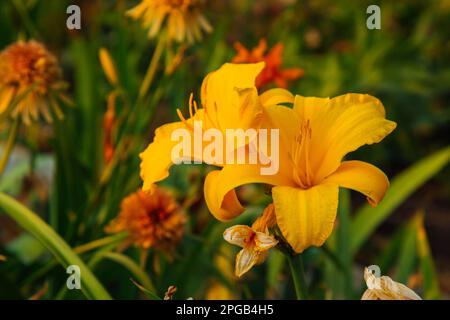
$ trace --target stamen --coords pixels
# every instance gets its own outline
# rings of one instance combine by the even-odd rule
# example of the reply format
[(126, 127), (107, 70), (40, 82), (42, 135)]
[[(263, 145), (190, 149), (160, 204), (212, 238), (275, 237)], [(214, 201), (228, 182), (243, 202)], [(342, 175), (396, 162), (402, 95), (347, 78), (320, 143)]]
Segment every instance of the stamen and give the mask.
[(305, 139), (304, 143), (305, 145), (305, 152), (304, 156), (305, 168), (306, 181), (307, 185), (312, 185), (312, 175), (309, 158), (309, 143), (311, 139), (312, 133), (309, 124), (309, 120), (308, 118), (305, 128), (305, 133), (304, 131)]
[(190, 94), (189, 103), (189, 111), (190, 117), (193, 117), (192, 107), (193, 103), (192, 104), (193, 100), (193, 93)]
[(195, 114), (196, 113), (198, 112), (198, 107), (196, 101), (195, 100), (193, 102)]
[(309, 119), (302, 123), (295, 138), (295, 141), (292, 147), (292, 160), (294, 167), (294, 178), (298, 184), (302, 188), (307, 188), (311, 186), (313, 182), (313, 174), (311, 166), (309, 157), (310, 157), (309, 151), (310, 145), (310, 141), (312, 137), (312, 132)]
[(223, 131), (220, 125), (219, 119), (218, 116), (219, 116), (217, 111), (218, 109), (217, 104), (218, 103), (214, 102), (214, 108), (216, 121), (215, 124), (217, 125), (215, 125), (219, 130)]
[(242, 103), (239, 110), (239, 114), (242, 118), (243, 116), (243, 115), (247, 106), (249, 105), (250, 96), (251, 95), (247, 94)]
[(186, 119), (184, 117), (180, 110), (180, 109), (177, 108), (177, 112), (178, 116), (183, 123), (191, 130), (193, 131), (194, 129), (192, 125), (188, 123)]

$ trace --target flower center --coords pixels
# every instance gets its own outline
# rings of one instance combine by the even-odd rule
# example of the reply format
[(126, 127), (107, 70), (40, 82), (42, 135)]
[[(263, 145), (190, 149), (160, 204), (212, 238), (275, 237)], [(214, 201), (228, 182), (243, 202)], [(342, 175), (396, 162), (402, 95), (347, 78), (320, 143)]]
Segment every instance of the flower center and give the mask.
[(312, 136), (312, 132), (309, 119), (303, 121), (297, 133), (291, 148), (290, 158), (293, 163), (293, 176), (295, 181), (301, 188), (306, 189), (313, 185), (313, 175), (310, 163), (309, 155), (310, 153), (310, 145)]

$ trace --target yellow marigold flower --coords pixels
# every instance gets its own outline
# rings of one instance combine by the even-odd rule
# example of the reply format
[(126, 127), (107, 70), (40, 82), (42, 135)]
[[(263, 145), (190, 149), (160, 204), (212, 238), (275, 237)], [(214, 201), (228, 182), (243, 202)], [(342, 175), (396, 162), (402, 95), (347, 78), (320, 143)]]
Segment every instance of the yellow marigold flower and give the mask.
[(346, 94), (332, 99), (296, 96), (293, 109), (282, 106), (265, 106), (261, 128), (278, 128), (280, 137), (279, 160), (279, 172), (274, 175), (261, 176), (260, 172), (261, 164), (227, 164), (222, 170), (210, 172), (205, 181), (205, 198), (209, 208), (215, 216), (222, 220), (230, 219), (236, 216), (236, 211), (228, 210), (227, 199), (237, 186), (250, 183), (263, 183), (273, 185), (272, 194), (277, 223), (284, 237), (296, 252), (301, 252), (310, 246), (321, 246), (329, 236), (332, 231), (337, 212), (339, 187), (349, 188), (363, 193), (371, 205), (375, 206), (381, 201), (389, 185), (388, 179), (382, 171), (373, 165), (360, 161), (341, 161), (346, 154), (366, 144), (377, 143), (394, 130), (396, 123), (385, 119), (385, 110), (380, 101), (372, 96), (361, 94)]
[(126, 231), (129, 235), (128, 243), (132, 243), (139, 247), (146, 249), (152, 247), (166, 253), (171, 253), (182, 238), (186, 221), (185, 215), (170, 193), (160, 188), (155, 188), (150, 192), (146, 192), (139, 190), (123, 199), (121, 205), (121, 210), (119, 214), (106, 228), (106, 232), (110, 233), (114, 233)]
[(254, 63), (263, 61), (267, 64), (265, 67), (256, 79), (256, 87), (261, 88), (268, 84), (273, 83), (282, 88), (287, 88), (288, 85), (288, 81), (297, 79), (303, 76), (305, 70), (298, 68), (294, 68), (282, 69), (283, 60), (282, 55), (284, 47), (283, 44), (279, 43), (272, 47), (266, 55), (267, 43), (266, 39), (261, 39), (257, 47), (251, 50), (244, 47), (241, 43), (237, 42), (234, 46), (237, 52), (232, 61), (234, 63)]
[(230, 243), (239, 246), (243, 248), (236, 256), (235, 272), (236, 276), (240, 277), (258, 263), (262, 263), (266, 258), (267, 251), (277, 245), (278, 241), (273, 236), (269, 234), (268, 228), (275, 224), (273, 212), (273, 205), (271, 204), (266, 208), (261, 217), (259, 217), (251, 227), (244, 225), (236, 225), (226, 229), (223, 235), (225, 240)]
[[(140, 155), (141, 160), (140, 173), (143, 183), (143, 190), (150, 190), (154, 183), (164, 179), (169, 175), (169, 169), (173, 163), (172, 150), (178, 143), (170, 138), (175, 129), (187, 128), (194, 139), (194, 121), (201, 121), (203, 130), (214, 128), (220, 130), (225, 137), (227, 129), (239, 129), (258, 128), (261, 124), (264, 107), (275, 106), (281, 103), (293, 103), (293, 95), (285, 89), (271, 89), (259, 95), (255, 85), (255, 79), (264, 67), (264, 63), (250, 64), (231, 64), (227, 63), (217, 70), (207, 75), (202, 83), (201, 92), (201, 102), (202, 108), (198, 108), (191, 94), (189, 105), (190, 119), (185, 119), (179, 110), (178, 111), (181, 121), (166, 124), (156, 129), (154, 140)], [(244, 210), (237, 200), (236, 194), (232, 190), (225, 200), (227, 210), (221, 210), (220, 206), (210, 211), (214, 213), (219, 212), (220, 217), (235, 216)], [(193, 150), (191, 155), (184, 154), (184, 158), (201, 159), (207, 145), (205, 144), (202, 150)], [(223, 167), (224, 163), (219, 163), (212, 159), (203, 157), (203, 162)], [(212, 201), (209, 205), (213, 206), (217, 203)], [(216, 176), (217, 171), (211, 173)], [(205, 184), (205, 190), (209, 188)]]
[(201, 8), (204, 2), (201, 0), (142, 0), (138, 5), (127, 12), (127, 14), (136, 20), (141, 20), (144, 27), (149, 28), (148, 34), (151, 38), (156, 36), (164, 26), (166, 24), (167, 35), (169, 39), (173, 39), (181, 43), (186, 40), (190, 43), (197, 40), (201, 40), (203, 31), (210, 33), (213, 29), (207, 20), (201, 12)]
[[(50, 106), (58, 118), (62, 118), (63, 114), (59, 106), (58, 100), (68, 100), (60, 91), (64, 88), (65, 84), (62, 80), (62, 73), (57, 62), (55, 56), (48, 51), (43, 44), (32, 40), (27, 42), (20, 41), (9, 46), (0, 53), (0, 113), (10, 111), (13, 118), (20, 116), (25, 124), (30, 124), (32, 119), (36, 121), (41, 113), (47, 122), (52, 122), (52, 117), (47, 106)], [(11, 103), (16, 98), (20, 98), (15, 106), (10, 110)]]
[(382, 276), (377, 278), (368, 268), (365, 268), (364, 273), (364, 278), (366, 282), (368, 289), (364, 293), (361, 300), (423, 300), (415, 292), (406, 286), (400, 283), (393, 281), (390, 277), (386, 276)]

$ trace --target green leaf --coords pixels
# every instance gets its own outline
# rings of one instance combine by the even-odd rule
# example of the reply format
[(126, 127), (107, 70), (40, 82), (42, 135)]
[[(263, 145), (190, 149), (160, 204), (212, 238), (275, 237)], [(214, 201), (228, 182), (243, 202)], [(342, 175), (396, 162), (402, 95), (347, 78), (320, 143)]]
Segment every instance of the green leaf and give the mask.
[(275, 290), (277, 285), (279, 284), (282, 277), (282, 273), (286, 263), (286, 258), (281, 252), (277, 250), (273, 250), (269, 257), (267, 261), (267, 268), (266, 281), (268, 290)]
[(11, 197), (3, 193), (0, 193), (0, 207), (23, 228), (39, 240), (55, 257), (65, 269), (70, 265), (78, 265), (81, 271), (82, 292), (90, 299), (97, 299), (104, 300), (111, 299), (110, 296), (90, 270), (80, 258), (58, 234), (36, 214), (21, 204)]
[(450, 160), (450, 147), (446, 147), (416, 163), (397, 176), (392, 180), (391, 185), (382, 201), (374, 208), (368, 205), (363, 206), (356, 214), (353, 222), (351, 226), (351, 234), (350, 238), (351, 249), (354, 254), (370, 236), (375, 229), (406, 199), (415, 191), (429, 179), (439, 172)]
[(409, 222), (405, 233), (401, 243), (400, 248), (398, 255), (396, 270), (396, 281), (403, 283), (407, 283), (410, 275), (414, 272), (414, 267), (415, 269), (417, 259), (416, 244), (416, 238), (415, 217)]
[(423, 281), (423, 289), (424, 299), (440, 299), (440, 292), (437, 273), (435, 268), (435, 264), (431, 252), (426, 232), (423, 221), (424, 219), (424, 215), (423, 213), (418, 216), (416, 220), (417, 232), (417, 247), (419, 258), (420, 266), (420, 270), (422, 275)]

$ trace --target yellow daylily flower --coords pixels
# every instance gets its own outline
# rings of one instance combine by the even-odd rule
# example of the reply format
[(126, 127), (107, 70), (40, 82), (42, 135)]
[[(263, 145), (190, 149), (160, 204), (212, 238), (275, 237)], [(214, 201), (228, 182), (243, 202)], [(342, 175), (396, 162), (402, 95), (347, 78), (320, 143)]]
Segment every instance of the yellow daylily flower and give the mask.
[(293, 109), (282, 106), (267, 106), (263, 108), (261, 128), (278, 128), (280, 137), (279, 156), (280, 169), (276, 175), (260, 175), (260, 164), (243, 165), (239, 164), (226, 165), (222, 170), (210, 172), (205, 181), (205, 198), (209, 208), (215, 216), (222, 220), (227, 220), (236, 216), (236, 212), (227, 211), (227, 199), (236, 187), (249, 183), (264, 183), (273, 185), (272, 192), (274, 206), (278, 225), (283, 235), (295, 251), (299, 253), (310, 246), (321, 246), (331, 233), (335, 221), (338, 203), (338, 187), (349, 188), (363, 193), (371, 205), (375, 206), (381, 201), (389, 185), (387, 177), (381, 170), (370, 164), (360, 161), (341, 161), (346, 154), (357, 149), (363, 145), (377, 143), (394, 130), (396, 123), (385, 119), (385, 109), (379, 100), (369, 95), (359, 94), (346, 94), (332, 99), (296, 96)]
[[(255, 79), (264, 67), (264, 63), (248, 64), (233, 64), (227, 63), (217, 70), (207, 75), (202, 84), (201, 91), (201, 102), (202, 108), (198, 108), (191, 94), (189, 105), (190, 118), (185, 119), (178, 109), (178, 113), (181, 121), (166, 124), (156, 129), (153, 142), (140, 154), (141, 162), (141, 176), (144, 190), (150, 190), (153, 184), (166, 178), (173, 163), (172, 150), (178, 143), (171, 140), (171, 136), (174, 131), (181, 128), (188, 129), (192, 137), (196, 130), (205, 130), (213, 128), (218, 130), (225, 136), (226, 129), (242, 129), (257, 128), (261, 125), (263, 108), (267, 106), (293, 102), (293, 95), (284, 89), (270, 89), (259, 96), (255, 84)], [(243, 211), (233, 191), (225, 198), (224, 207), (235, 215)], [(183, 159), (201, 159), (207, 144), (200, 150), (193, 149), (191, 154), (183, 154)], [(210, 158), (203, 158), (204, 163), (222, 166), (225, 164)], [(194, 127), (196, 121), (203, 123), (201, 129)]]
[(227, 228), (224, 232), (223, 236), (226, 241), (232, 244), (242, 247), (242, 250), (236, 255), (235, 272), (236, 276), (240, 277), (252, 268), (255, 264), (262, 263), (266, 258), (267, 251), (278, 244), (278, 240), (273, 236), (269, 234), (268, 228), (275, 224), (275, 219), (273, 206), (271, 203), (264, 211), (261, 217), (258, 218), (251, 227), (244, 225), (237, 225)]
[(361, 300), (423, 300), (415, 292), (406, 286), (400, 283), (393, 281), (390, 277), (386, 276), (382, 276), (378, 278), (367, 268), (365, 268), (364, 273), (364, 278), (366, 282), (368, 289), (364, 293)]

